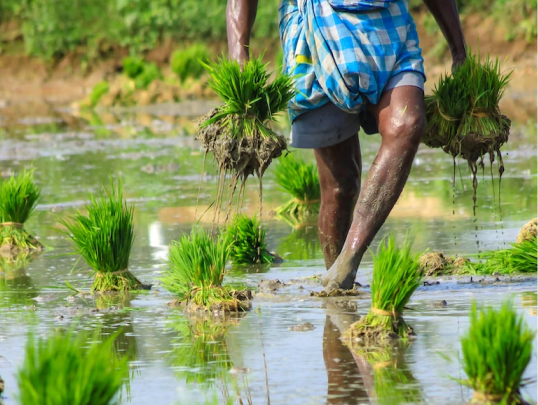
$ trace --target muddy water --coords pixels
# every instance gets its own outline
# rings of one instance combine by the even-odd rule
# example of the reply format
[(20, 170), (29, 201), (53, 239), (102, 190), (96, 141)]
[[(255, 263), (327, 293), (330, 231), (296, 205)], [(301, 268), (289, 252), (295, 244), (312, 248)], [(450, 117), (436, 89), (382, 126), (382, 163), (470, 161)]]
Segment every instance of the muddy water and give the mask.
[[(450, 378), (464, 378), (457, 360), (460, 355), (458, 337), (468, 328), (467, 314), (472, 300), (493, 305), (511, 298), (532, 328), (536, 329), (536, 277), (496, 284), (467, 279), (442, 279), (439, 285), (421, 287), (413, 298), (406, 318), (419, 335), (410, 345), (398, 347), (388, 355), (393, 368), (373, 367), (363, 354), (350, 352), (339, 340), (340, 331), (369, 309), (368, 295), (343, 300), (310, 298), (307, 292), (321, 288), (308, 277), (323, 272), (323, 261), (314, 225), (296, 230), (270, 217), (270, 211), (287, 200), (275, 183), (271, 167), (266, 173), (264, 188), (264, 218), (269, 246), (287, 260), (272, 267), (239, 267), (230, 269), (229, 281), (254, 286), (262, 279), (277, 278), (284, 281), (302, 278), (274, 294), (262, 293), (254, 302), (254, 311), (241, 318), (195, 324), (165, 305), (173, 298), (157, 284), (170, 241), (189, 229), (196, 220), (195, 207), (203, 156), (193, 134), (192, 106), (169, 106), (163, 111), (74, 116), (58, 110), (40, 116), (24, 115), (3, 117), (0, 129), (0, 172), (4, 175), (34, 164), (37, 180), (43, 188), (43, 198), (37, 212), (27, 225), (48, 249), (35, 261), (3, 268), (4, 274), (0, 274), (0, 374), (6, 382), (4, 404), (13, 404), (17, 390), (14, 374), (22, 362), (27, 332), (31, 329), (41, 336), (68, 327), (91, 329), (101, 325), (106, 333), (122, 328), (116, 346), (119, 354), (130, 356), (131, 366), (130, 390), (122, 395), (121, 403), (143, 404), (220, 403), (227, 397), (257, 404), (343, 404), (400, 403), (464, 404), (472, 393)], [(500, 248), (515, 240), (519, 228), (536, 214), (536, 126), (517, 124), (512, 139), (502, 152), (506, 170), (503, 176), (501, 204), (499, 209), (497, 182), (492, 183), (488, 170), (479, 179), (477, 217), (472, 216), (472, 184), (465, 165), (459, 165), (453, 202), (452, 160), (441, 152), (422, 148), (417, 156), (410, 181), (381, 234), (415, 232), (415, 249), (441, 250), (449, 254), (476, 254), (479, 250)], [(82, 207), (89, 192), (108, 182), (108, 175), (122, 173), (126, 197), (135, 205), (136, 237), (130, 268), (141, 280), (155, 284), (154, 291), (115, 298), (76, 296), (65, 285), (66, 279), (78, 288), (90, 287), (85, 267), (75, 265), (77, 257), (62, 255), (71, 251), (67, 239), (56, 231), (58, 219)], [(216, 196), (216, 170), (208, 165), (202, 185), (198, 217)], [(366, 171), (377, 149), (379, 138), (362, 136), (362, 148)], [(246, 195), (246, 211), (257, 213), (257, 182), (251, 179)], [(372, 258), (367, 255), (357, 277), (361, 283), (368, 284)], [(536, 402), (536, 382), (524, 388), (525, 395)], [(525, 376), (536, 380), (536, 352)], [(205, 360), (193, 360), (192, 353), (205, 352)], [(213, 213), (207, 213), (200, 221), (208, 226)], [(435, 306), (441, 300), (447, 300), (447, 307)], [(301, 155), (311, 160), (309, 152), (300, 151)]]

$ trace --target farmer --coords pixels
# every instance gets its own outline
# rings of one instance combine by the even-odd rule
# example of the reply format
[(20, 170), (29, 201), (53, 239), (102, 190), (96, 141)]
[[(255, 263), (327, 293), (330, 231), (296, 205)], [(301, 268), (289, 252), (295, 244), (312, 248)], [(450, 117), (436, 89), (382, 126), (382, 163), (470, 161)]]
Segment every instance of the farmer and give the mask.
[[(321, 188), (321, 203), (318, 226), (320, 239), (328, 272), (321, 278), (326, 290), (352, 288), (362, 256), (385, 221), (402, 192), (425, 128), (424, 81), (423, 61), (415, 24), (409, 12), (407, 0), (282, 0), (279, 9), (279, 23), (285, 71), (297, 75), (296, 86), (298, 93), (290, 102), (289, 109), (292, 125), (290, 146), (301, 148), (313, 148), (317, 163)], [(256, 14), (258, 0), (227, 0), (227, 31), (230, 56), (241, 64), (248, 60), (250, 35)], [(455, 0), (424, 0), (440, 27), (450, 47), (454, 67), (466, 59), (466, 48)], [(380, 133), (382, 138), (381, 146), (361, 189), (361, 156), (358, 132), (361, 125), (367, 134)]]

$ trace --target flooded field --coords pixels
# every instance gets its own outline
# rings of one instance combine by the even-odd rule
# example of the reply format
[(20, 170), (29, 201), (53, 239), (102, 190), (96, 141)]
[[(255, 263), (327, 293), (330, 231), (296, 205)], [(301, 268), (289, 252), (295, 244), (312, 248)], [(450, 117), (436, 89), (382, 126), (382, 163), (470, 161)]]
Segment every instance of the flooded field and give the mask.
[[(255, 404), (465, 404), (473, 393), (455, 380), (465, 378), (459, 363), (461, 353), (459, 338), (468, 326), (468, 314), (472, 301), (494, 305), (511, 298), (532, 329), (536, 331), (536, 275), (501, 279), (476, 277), (440, 278), (438, 284), (420, 287), (411, 300), (406, 318), (417, 334), (416, 339), (380, 354), (391, 367), (374, 367), (366, 356), (352, 352), (339, 340), (342, 331), (370, 308), (368, 286), (361, 297), (323, 299), (310, 297), (309, 291), (322, 289), (313, 276), (325, 272), (315, 224), (296, 230), (272, 217), (271, 211), (289, 198), (276, 185), (271, 167), (264, 177), (264, 219), (269, 247), (286, 260), (272, 266), (231, 267), (227, 281), (254, 287), (263, 279), (278, 279), (287, 284), (277, 291), (260, 292), (253, 302), (253, 311), (240, 318), (197, 320), (184, 318), (180, 310), (166, 306), (173, 298), (157, 281), (165, 264), (168, 243), (189, 230), (216, 197), (216, 169), (208, 163), (196, 207), (204, 156), (195, 137), (195, 117), (209, 108), (200, 102), (134, 111), (78, 116), (52, 109), (39, 116), (22, 113), (0, 115), (0, 172), (3, 177), (31, 165), (44, 194), (36, 212), (26, 226), (47, 249), (37, 259), (3, 267), (0, 276), (0, 376), (5, 380), (4, 405), (12, 405), (18, 389), (14, 374), (22, 362), (28, 330), (40, 335), (71, 327), (90, 330), (102, 325), (106, 333), (121, 329), (116, 348), (130, 359), (131, 378), (121, 398), (121, 404), (189, 404), (224, 403), (224, 398)], [(510, 246), (522, 225), (537, 215), (536, 125), (519, 124), (513, 126), (511, 139), (502, 151), (506, 170), (502, 178), (501, 201), (496, 163), (491, 176), (488, 162), (480, 175), (476, 213), (473, 217), (472, 184), (466, 165), (459, 164), (453, 184), (453, 161), (441, 151), (421, 147), (403, 195), (376, 240), (391, 231), (401, 236), (410, 231), (416, 235), (414, 248), (418, 253), (427, 249), (466, 256)], [(74, 294), (65, 281), (79, 289), (90, 289), (88, 273), (59, 229), (59, 219), (82, 208), (90, 192), (97, 192), (111, 174), (123, 176), (125, 196), (135, 207), (136, 237), (129, 268), (142, 282), (154, 284), (151, 291), (111, 297)], [(536, 347), (525, 377), (532, 380), (522, 391), (531, 403), (537, 403)], [(365, 173), (373, 160), (381, 138), (360, 135)], [(253, 215), (258, 209), (257, 180), (248, 181), (245, 210)], [(372, 268), (371, 256), (367, 254), (359, 270), (358, 281), (367, 286)], [(210, 227), (213, 214), (203, 215), (201, 223)], [(313, 159), (310, 151), (296, 151), (306, 159)]]

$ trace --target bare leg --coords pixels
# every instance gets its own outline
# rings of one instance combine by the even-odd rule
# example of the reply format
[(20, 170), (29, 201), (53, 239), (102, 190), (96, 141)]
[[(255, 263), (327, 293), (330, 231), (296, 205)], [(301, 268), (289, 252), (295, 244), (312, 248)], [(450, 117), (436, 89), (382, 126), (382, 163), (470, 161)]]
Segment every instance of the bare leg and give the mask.
[(336, 145), (315, 150), (321, 190), (321, 203), (318, 221), (318, 231), (327, 269), (333, 265), (345, 242), (352, 220), (354, 208), (360, 191), (361, 171), (361, 156), (358, 136), (354, 136)]
[(424, 95), (422, 90), (413, 86), (403, 86), (383, 93), (379, 104), (371, 107), (371, 111), (377, 121), (382, 139), (381, 147), (367, 175), (354, 212), (353, 221), (341, 252), (329, 270), (322, 278), (322, 282), (329, 290), (335, 288), (352, 288), (358, 267), (364, 253), (383, 224), (400, 196), (406, 182), (425, 127)]

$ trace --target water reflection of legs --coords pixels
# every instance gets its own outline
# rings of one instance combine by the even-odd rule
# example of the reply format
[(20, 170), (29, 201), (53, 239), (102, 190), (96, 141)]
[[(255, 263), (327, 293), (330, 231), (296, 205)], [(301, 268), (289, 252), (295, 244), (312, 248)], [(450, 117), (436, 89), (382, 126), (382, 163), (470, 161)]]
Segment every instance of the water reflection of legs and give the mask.
[(331, 302), (326, 302), (326, 320), (323, 337), (323, 356), (327, 372), (328, 381), (327, 404), (336, 405), (369, 403), (368, 397), (362, 377), (356, 362), (348, 347), (345, 346), (340, 339), (341, 334), (349, 325), (357, 320), (359, 316), (354, 313), (348, 312)]

